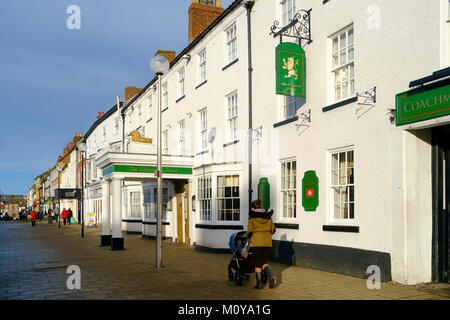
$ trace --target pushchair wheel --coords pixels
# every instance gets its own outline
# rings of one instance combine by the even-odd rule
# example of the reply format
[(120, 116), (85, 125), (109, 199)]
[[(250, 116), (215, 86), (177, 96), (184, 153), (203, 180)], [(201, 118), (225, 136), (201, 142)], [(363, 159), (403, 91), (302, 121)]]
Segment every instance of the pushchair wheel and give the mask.
[(229, 281), (233, 281), (234, 279), (234, 274), (231, 268), (229, 266), (228, 268), (228, 275)]
[(234, 281), (237, 286), (241, 286), (242, 284), (242, 272), (239, 270), (238, 270), (235, 275)]
[(262, 283), (266, 283), (267, 281), (267, 276), (265, 272), (262, 272), (261, 279)]

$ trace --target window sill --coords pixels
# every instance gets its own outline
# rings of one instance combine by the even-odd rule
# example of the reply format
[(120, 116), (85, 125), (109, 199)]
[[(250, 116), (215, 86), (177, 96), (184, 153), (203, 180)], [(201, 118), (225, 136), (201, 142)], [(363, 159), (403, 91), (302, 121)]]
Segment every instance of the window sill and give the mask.
[(274, 223), (276, 229), (286, 229), (299, 230), (299, 224), (285, 223)]
[[(158, 223), (155, 221), (142, 221), (142, 224), (147, 225), (155, 225)], [(162, 225), (170, 225), (170, 222), (164, 221), (162, 221)]]
[(322, 108), (322, 111), (325, 112), (341, 107), (345, 105), (353, 103), (357, 101), (358, 99), (358, 97), (356, 96), (350, 98)]
[(324, 225), (323, 227), (323, 231), (336, 232), (359, 233), (359, 226), (351, 226), (333, 225)]
[(201, 87), (202, 86), (207, 83), (207, 80), (204, 81), (195, 87), (195, 89), (197, 89)]
[(240, 142), (238, 141), (240, 140), (235, 140), (233, 141), (232, 141), (223, 145), (224, 148), (229, 146), (234, 145)]
[(148, 123), (153, 119), (151, 117), (150, 119), (145, 122)]
[(273, 127), (275, 128), (288, 124), (292, 122), (294, 122), (298, 120), (298, 116), (293, 117), (274, 124)]
[(182, 96), (178, 99), (174, 102), (177, 103), (185, 98), (185, 95)]
[(236, 59), (233, 61), (229, 63), (229, 64), (222, 68), (222, 72), (223, 71), (227, 69), (239, 61), (238, 57), (237, 59)]
[(195, 155), (197, 156), (202, 155), (208, 153), (209, 151), (210, 150), (207, 150), (200, 152)]
[(161, 112), (162, 113), (166, 111), (167, 109), (168, 111), (168, 107), (164, 108)]
[(196, 223), (195, 228), (200, 229), (204, 229), (223, 230), (244, 230), (244, 227), (241, 225), (222, 225), (204, 224), (197, 224)]

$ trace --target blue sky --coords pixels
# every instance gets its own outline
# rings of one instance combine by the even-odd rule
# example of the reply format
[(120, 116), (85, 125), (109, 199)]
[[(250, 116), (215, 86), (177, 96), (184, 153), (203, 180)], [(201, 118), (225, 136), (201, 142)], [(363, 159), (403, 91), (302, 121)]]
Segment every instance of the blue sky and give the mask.
[[(86, 132), (100, 111), (105, 111), (115, 104), (115, 98), (118, 94), (123, 98), (125, 86), (144, 87), (151, 79), (152, 75), (149, 69), (149, 61), (158, 49), (181, 51), (188, 43), (188, 10), (191, 0), (39, 0), (1, 0), (0, 7), (0, 194), (23, 194), (27, 192), (35, 177), (54, 165), (63, 148), (72, 138), (75, 132)], [(70, 5), (78, 5), (81, 10), (81, 30), (69, 30), (65, 24), (70, 15), (65, 12)], [(225, 9), (233, 0), (222, 0)]]

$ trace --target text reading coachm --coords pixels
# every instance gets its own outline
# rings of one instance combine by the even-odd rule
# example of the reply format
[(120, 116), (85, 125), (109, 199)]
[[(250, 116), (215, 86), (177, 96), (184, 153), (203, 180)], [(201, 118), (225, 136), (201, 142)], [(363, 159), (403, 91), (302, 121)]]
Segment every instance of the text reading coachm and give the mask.
[(450, 94), (446, 95), (447, 94), (442, 94), (438, 96), (438, 95), (424, 99), (420, 101), (409, 102), (405, 103), (404, 108), (405, 112), (417, 111), (417, 110), (441, 105), (449, 102), (450, 100)]

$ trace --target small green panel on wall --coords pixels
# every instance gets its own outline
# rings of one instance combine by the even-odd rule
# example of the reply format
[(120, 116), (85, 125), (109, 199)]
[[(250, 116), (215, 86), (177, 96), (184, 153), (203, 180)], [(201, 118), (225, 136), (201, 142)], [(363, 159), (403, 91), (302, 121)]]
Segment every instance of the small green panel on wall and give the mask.
[(302, 204), (306, 212), (307, 211), (316, 211), (319, 204), (319, 180), (317, 176), (315, 171), (308, 171), (304, 173), (304, 177), (302, 180)]

